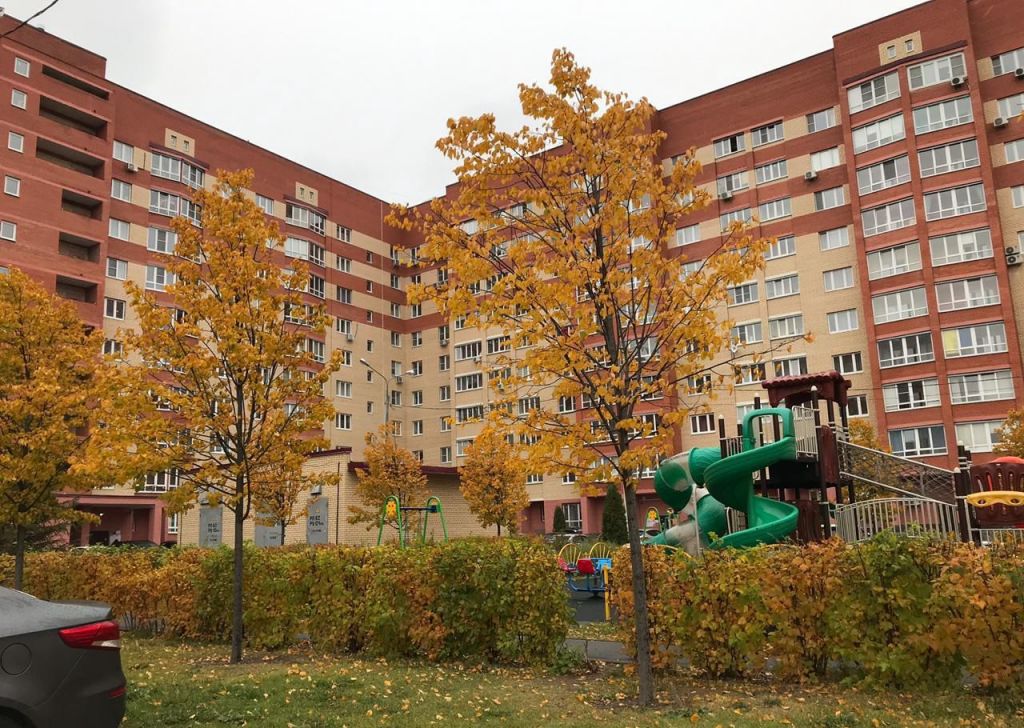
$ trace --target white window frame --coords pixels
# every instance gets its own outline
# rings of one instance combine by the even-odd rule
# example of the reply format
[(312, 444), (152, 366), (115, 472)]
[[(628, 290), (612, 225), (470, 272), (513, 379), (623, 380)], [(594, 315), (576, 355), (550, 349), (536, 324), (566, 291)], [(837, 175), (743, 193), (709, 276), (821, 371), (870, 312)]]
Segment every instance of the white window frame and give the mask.
[(930, 192), (924, 194), (924, 200), (925, 216), (927, 221), (932, 221), (985, 211), (987, 207), (983, 182), (979, 182)]
[(876, 280), (922, 269), (922, 264), (919, 241), (912, 241), (907, 243), (868, 252), (866, 256), (868, 268), (869, 280)]
[(849, 110), (851, 114), (866, 110), (882, 104), (901, 96), (899, 74), (894, 71), (861, 83), (847, 90)]
[(871, 298), (873, 318), (875, 325), (927, 315), (928, 309), (926, 291), (924, 286), (898, 290), (875, 295)]
[(847, 203), (843, 185), (831, 188), (814, 192), (814, 199), (815, 211), (822, 211), (839, 207)]
[[(886, 369), (915, 364), (935, 361), (934, 344), (930, 331), (917, 333), (882, 339), (877, 342), (876, 346), (880, 369)], [(883, 356), (883, 349), (887, 349), (886, 356)], [(912, 342), (914, 346), (908, 346)]]
[(984, 420), (976, 421), (955, 423), (955, 431), (958, 444), (962, 442), (968, 450), (974, 453), (992, 452), (995, 446), (1001, 439), (996, 434), (1006, 421), (1002, 420)]
[(769, 336), (772, 340), (784, 338), (790, 338), (804, 335), (805, 332), (803, 314), (789, 314), (785, 315), (769, 318)]
[[(888, 430), (888, 437), (893, 454), (903, 457), (917, 457), (947, 454), (947, 447), (944, 428), (942, 424)], [(914, 433), (912, 442), (917, 446), (913, 448), (898, 448), (893, 436), (899, 434), (901, 441), (906, 437), (901, 433)], [(927, 439), (929, 444), (923, 448), (920, 444), (923, 439)], [(927, 432), (927, 438), (920, 437)], [(937, 444), (941, 439), (941, 445)]]
[(800, 290), (799, 275), (796, 273), (793, 273), (771, 278), (765, 280), (765, 296), (766, 300), (771, 300), (799, 294)]
[[(960, 232), (929, 238), (929, 244), (933, 266), (939, 266), (974, 260), (993, 258), (993, 249), (990, 228), (980, 228), (973, 230)], [(949, 245), (955, 245), (955, 252), (950, 252)]]
[(949, 376), (949, 388), (951, 405), (996, 401), (1012, 400), (1016, 397), (1012, 371), (1008, 369), (954, 374)]
[(911, 226), (916, 224), (916, 215), (913, 198), (906, 198), (868, 209), (861, 212), (863, 230), (865, 237), (877, 235)]
[(823, 271), (823, 285), (825, 292), (830, 292), (848, 289), (855, 286), (853, 266), (848, 266), (844, 267)]
[(852, 138), (854, 153), (859, 154), (904, 139), (906, 135), (904, 120), (901, 113), (896, 115), (874, 121), (852, 129)]
[(857, 170), (858, 191), (861, 196), (909, 182), (911, 178), (909, 155), (902, 155), (897, 157), (879, 162)]
[(912, 109), (915, 135), (920, 135), (973, 122), (974, 118), (970, 96), (962, 96), (957, 98), (944, 100)]
[(840, 148), (837, 146), (810, 153), (810, 163), (812, 171), (819, 172), (831, 168), (840, 166), (841, 162)]
[(980, 159), (977, 139), (971, 138), (918, 151), (918, 160), (921, 177), (925, 178), (959, 170), (980, 166)]
[(849, 246), (850, 242), (849, 235), (849, 230), (846, 226), (819, 232), (819, 250), (824, 251), (833, 250)]
[(938, 380), (935, 376), (921, 379), (909, 380), (884, 384), (882, 388), (884, 408), (885, 412), (893, 412), (927, 408), (939, 406), (941, 402)]
[(907, 67), (907, 74), (908, 85), (911, 91), (919, 90), (927, 87), (950, 82), (953, 77), (966, 78), (966, 72), (964, 53), (955, 53), (947, 56), (932, 59)]
[(13, 197), (20, 197), (21, 183), (21, 179), (10, 175), (5, 175), (4, 182), (4, 193)]
[(994, 274), (969, 278), (938, 282), (934, 285), (937, 304), (939, 312), (945, 312), (983, 307), (1000, 304), (1000, 294), (998, 280)]
[(838, 334), (857, 330), (859, 327), (859, 315), (856, 308), (851, 308), (827, 313), (826, 317), (828, 330), (830, 334)]
[(763, 164), (755, 167), (755, 178), (756, 184), (760, 185), (786, 178), (788, 175), (788, 161), (784, 158)]
[(758, 210), (760, 221), (763, 223), (791, 216), (791, 198), (787, 197), (777, 199), (759, 204)]
[(996, 353), (1002, 353), (1008, 351), (1008, 344), (1004, 322), (998, 321), (957, 327), (940, 331), (944, 355), (947, 359), (968, 357)]

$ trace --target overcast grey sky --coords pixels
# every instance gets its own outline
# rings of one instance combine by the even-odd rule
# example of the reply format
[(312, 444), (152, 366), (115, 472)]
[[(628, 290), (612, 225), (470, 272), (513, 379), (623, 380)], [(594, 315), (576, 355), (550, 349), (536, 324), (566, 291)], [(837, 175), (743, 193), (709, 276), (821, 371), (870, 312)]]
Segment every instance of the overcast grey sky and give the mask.
[[(918, 0), (721, 0), (717, 2), (578, 0), (403, 0), (367, 2), (312, 0), (63, 0), (36, 21), (49, 31), (106, 57), (108, 79), (389, 201), (417, 202), (442, 193), (452, 166), (432, 147), (450, 117), (493, 111), (503, 125), (520, 125), (516, 83), (546, 81), (551, 49), (565, 45), (592, 71), (597, 86), (648, 98), (660, 108), (830, 48), (832, 35), (913, 4)], [(50, 0), (0, 0), (8, 13), (24, 20)]]

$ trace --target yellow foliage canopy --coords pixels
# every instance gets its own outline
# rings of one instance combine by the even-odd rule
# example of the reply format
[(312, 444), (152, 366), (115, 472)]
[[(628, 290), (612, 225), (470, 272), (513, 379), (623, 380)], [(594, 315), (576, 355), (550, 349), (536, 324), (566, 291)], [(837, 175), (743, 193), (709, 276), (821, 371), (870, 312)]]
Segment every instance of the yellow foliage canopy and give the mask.
[[(367, 467), (357, 470), (358, 481), (354, 491), (361, 503), (349, 506), (350, 513), (349, 522), (353, 524), (365, 523), (368, 531), (378, 524), (384, 504), (389, 496), (397, 496), (402, 506), (422, 507), (429, 496), (428, 483), (420, 462), (412, 452), (398, 445), (388, 425), (382, 425), (378, 432), (368, 432), (365, 437), (366, 446), (364, 452)], [(415, 525), (416, 517), (402, 516), (406, 529)]]
[(465, 463), (459, 470), (461, 493), (483, 528), (496, 525), (500, 536), (502, 527), (513, 534), (517, 531), (521, 512), (530, 504), (525, 482), (526, 473), (521, 456), (502, 434), (491, 428), (487, 428), (477, 436), (467, 449)]

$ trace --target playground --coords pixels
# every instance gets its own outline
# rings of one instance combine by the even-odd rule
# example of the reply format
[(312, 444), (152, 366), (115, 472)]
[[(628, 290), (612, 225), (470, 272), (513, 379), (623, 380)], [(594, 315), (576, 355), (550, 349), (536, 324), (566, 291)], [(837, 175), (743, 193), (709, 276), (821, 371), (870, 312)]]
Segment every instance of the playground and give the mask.
[[(708, 549), (744, 548), (785, 542), (818, 543), (837, 535), (847, 543), (859, 543), (886, 532), (910, 536), (929, 536), (985, 545), (1024, 541), (1024, 460), (1007, 456), (984, 463), (973, 463), (971, 453), (959, 447), (957, 469), (948, 470), (851, 443), (847, 399), (850, 382), (835, 371), (765, 380), (767, 406), (758, 398), (730, 435), (723, 419), (718, 420), (719, 448), (691, 448), (663, 461), (655, 473), (654, 488), (666, 510), (649, 514), (647, 525), (656, 520), (662, 528), (646, 545), (681, 551), (695, 558)], [(588, 548), (569, 543), (558, 554), (578, 614), (593, 618), (598, 611), (580, 605), (579, 595), (606, 596), (615, 549), (600, 542)]]

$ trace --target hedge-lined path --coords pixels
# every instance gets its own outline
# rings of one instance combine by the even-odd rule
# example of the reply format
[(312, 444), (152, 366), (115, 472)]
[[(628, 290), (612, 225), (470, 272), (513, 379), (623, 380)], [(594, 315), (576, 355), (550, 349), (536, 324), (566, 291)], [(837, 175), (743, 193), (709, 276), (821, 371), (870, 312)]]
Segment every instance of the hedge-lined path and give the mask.
[(459, 724), (495, 724), (541, 728), (609, 726), (734, 726), (738, 728), (791, 725), (812, 728), (844, 728), (908, 726), (1013, 726), (1024, 722), (1024, 708), (1003, 697), (998, 702), (966, 692), (906, 694), (866, 692), (837, 685), (784, 688), (776, 684), (750, 681), (711, 681), (685, 675), (660, 678), (658, 708), (641, 712), (630, 704), (635, 683), (620, 666), (601, 666), (566, 676), (540, 670), (327, 656), (302, 647), (267, 652), (251, 651), (242, 665), (227, 665), (227, 646), (191, 644), (126, 636), (121, 654), (129, 681), (127, 728), (171, 726), (249, 726), (319, 728), (339, 726), (435, 726)]

